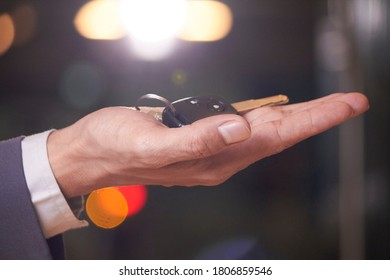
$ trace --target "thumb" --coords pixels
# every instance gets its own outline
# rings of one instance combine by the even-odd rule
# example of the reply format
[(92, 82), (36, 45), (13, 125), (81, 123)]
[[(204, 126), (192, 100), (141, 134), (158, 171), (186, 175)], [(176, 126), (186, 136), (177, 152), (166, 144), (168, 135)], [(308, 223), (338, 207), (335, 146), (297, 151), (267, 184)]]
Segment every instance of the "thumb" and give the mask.
[(229, 114), (205, 118), (186, 126), (178, 128), (168, 128), (164, 129), (163, 138), (161, 142), (167, 145), (166, 149), (172, 152), (166, 160), (171, 163), (208, 157), (218, 153), (228, 146), (248, 139), (251, 135), (250, 126), (246, 120), (241, 116)]

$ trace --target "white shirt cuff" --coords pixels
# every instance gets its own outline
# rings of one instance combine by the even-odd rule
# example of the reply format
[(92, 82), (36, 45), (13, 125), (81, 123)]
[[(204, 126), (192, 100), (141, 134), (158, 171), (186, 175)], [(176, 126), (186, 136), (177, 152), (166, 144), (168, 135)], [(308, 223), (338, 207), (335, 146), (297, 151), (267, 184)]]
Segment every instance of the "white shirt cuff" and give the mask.
[(22, 148), (23, 166), (27, 184), (30, 192), (32, 201), (36, 211), (45, 238), (49, 238), (66, 231), (72, 229), (80, 228), (88, 226), (88, 222), (84, 220), (80, 220), (73, 214), (72, 210), (60, 189), (53, 174), (49, 161), (47, 151), (47, 139), (52, 130), (26, 137), (22, 141)]

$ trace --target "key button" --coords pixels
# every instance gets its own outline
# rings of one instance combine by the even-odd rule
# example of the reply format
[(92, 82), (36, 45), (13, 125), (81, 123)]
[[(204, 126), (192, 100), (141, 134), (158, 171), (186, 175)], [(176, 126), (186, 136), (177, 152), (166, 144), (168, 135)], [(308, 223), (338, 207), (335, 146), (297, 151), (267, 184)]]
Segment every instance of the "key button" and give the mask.
[(225, 110), (225, 107), (223, 103), (216, 100), (212, 100), (208, 105), (208, 107), (211, 111), (222, 112)]
[(193, 105), (199, 105), (199, 99), (191, 99), (189, 102)]

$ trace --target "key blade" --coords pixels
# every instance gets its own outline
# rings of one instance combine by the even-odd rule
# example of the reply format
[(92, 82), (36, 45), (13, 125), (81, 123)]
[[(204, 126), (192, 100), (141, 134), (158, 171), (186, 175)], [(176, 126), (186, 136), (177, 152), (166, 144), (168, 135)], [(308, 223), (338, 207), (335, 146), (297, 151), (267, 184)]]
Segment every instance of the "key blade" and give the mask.
[(243, 114), (254, 109), (266, 106), (280, 105), (285, 104), (289, 102), (289, 98), (285, 95), (280, 94), (278, 95), (272, 96), (264, 98), (247, 100), (239, 102), (234, 103), (230, 104), (236, 109), (239, 114)]

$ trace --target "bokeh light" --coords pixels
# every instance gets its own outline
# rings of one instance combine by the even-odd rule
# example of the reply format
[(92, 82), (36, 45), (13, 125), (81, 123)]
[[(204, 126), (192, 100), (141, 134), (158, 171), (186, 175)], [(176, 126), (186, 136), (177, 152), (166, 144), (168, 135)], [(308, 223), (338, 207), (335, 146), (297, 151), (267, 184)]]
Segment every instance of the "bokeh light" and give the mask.
[(319, 34), (317, 41), (317, 47), (319, 51), (319, 60), (320, 64), (325, 70), (333, 72), (341, 71), (346, 70), (348, 66), (349, 60), (348, 54), (350, 51), (348, 43), (346, 39), (342, 33), (336, 30), (328, 30)]
[(94, 191), (89, 195), (86, 204), (86, 212), (91, 221), (96, 225), (102, 228), (108, 229), (116, 227), (122, 223), (127, 216), (128, 210), (126, 199), (118, 189), (113, 187), (108, 187), (110, 188), (105, 188)]
[(14, 24), (16, 30), (13, 45), (22, 45), (28, 42), (34, 35), (36, 30), (37, 22), (37, 14), (35, 8), (30, 4), (24, 3), (16, 8), (11, 14)]
[(117, 188), (122, 194), (125, 198), (127, 203), (128, 210), (127, 217), (132, 216), (139, 212), (144, 206), (146, 202), (147, 198), (147, 191), (145, 186), (143, 185), (134, 185), (132, 186), (125, 186), (117, 187)]
[(149, 42), (153, 42), (164, 41), (171, 38), (174, 38), (177, 33), (180, 29), (185, 20), (185, 13), (186, 9), (185, 0), (123, 0), (121, 10), (124, 23), (131, 37), (138, 40)]
[(178, 86), (182, 86), (186, 84), (188, 80), (188, 77), (185, 71), (180, 69), (177, 69), (172, 72), (172, 81), (174, 85)]
[(203, 0), (205, 1), (187, 1), (187, 10), (186, 21), (183, 28), (179, 34), (179, 38), (188, 41), (216, 41), (222, 39), (227, 36), (231, 29), (233, 24), (233, 15), (231, 9), (225, 4), (218, 1)]
[(15, 29), (13, 21), (10, 15), (8, 14), (1, 14), (0, 17), (0, 55), (6, 53), (11, 46), (14, 40), (15, 34)]
[(175, 48), (175, 42), (178, 38), (187, 41), (215, 41), (225, 38), (230, 31), (233, 23), (233, 15), (230, 8), (225, 4), (218, 1), (210, 0), (199, 1), (173, 0), (96, 0), (88, 2), (80, 8), (75, 17), (74, 23), (77, 30), (84, 38), (99, 40), (114, 40), (129, 36), (130, 45), (134, 54), (142, 60), (153, 61), (161, 60), (172, 54)]
[(88, 197), (86, 204), (86, 213), (92, 222), (99, 227), (109, 229), (119, 226), (125, 219), (138, 213), (145, 205), (147, 198), (147, 191), (145, 185), (134, 185), (130, 186), (109, 187), (93, 191)]
[(97, 0), (88, 2), (80, 8), (75, 17), (74, 24), (78, 32), (83, 36), (89, 39), (102, 40), (113, 40), (122, 38), (126, 35), (126, 31), (121, 20), (120, 13), (119, 1), (111, 0)]
[(135, 55), (139, 58), (143, 60), (150, 61), (157, 61), (162, 59), (170, 55), (173, 51), (175, 47), (173, 40), (166, 39), (168, 40), (156, 42), (151, 42), (136, 40), (132, 40), (131, 47)]
[(106, 79), (102, 72), (93, 64), (86, 62), (79, 62), (69, 65), (65, 70), (60, 81), (60, 90), (59, 88), (60, 95), (67, 104), (78, 109), (85, 109), (97, 104), (103, 97), (106, 89)]

